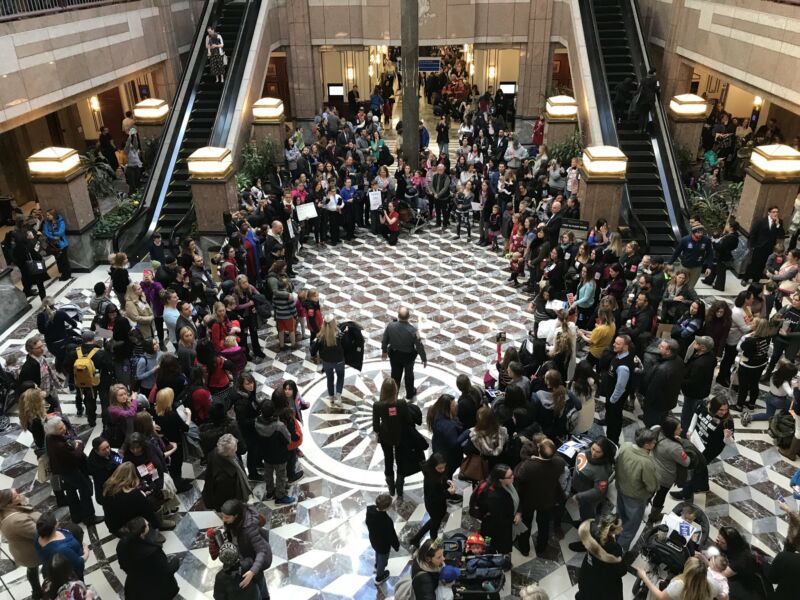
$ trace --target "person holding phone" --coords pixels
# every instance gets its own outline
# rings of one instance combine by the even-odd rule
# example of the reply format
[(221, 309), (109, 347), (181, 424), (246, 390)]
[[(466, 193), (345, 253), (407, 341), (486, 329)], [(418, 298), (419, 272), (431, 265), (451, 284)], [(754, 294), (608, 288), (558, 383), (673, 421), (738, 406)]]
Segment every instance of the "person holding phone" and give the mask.
[(396, 210), (393, 202), (389, 202), (387, 208), (383, 210), (380, 216), (380, 223), (379, 232), (387, 241), (390, 246), (393, 246), (397, 244), (400, 229), (399, 214)]

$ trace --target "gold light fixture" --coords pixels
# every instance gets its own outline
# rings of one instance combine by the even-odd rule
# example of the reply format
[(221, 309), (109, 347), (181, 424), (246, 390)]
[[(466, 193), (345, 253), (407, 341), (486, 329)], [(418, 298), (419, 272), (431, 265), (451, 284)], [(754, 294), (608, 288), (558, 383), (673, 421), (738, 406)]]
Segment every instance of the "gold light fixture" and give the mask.
[(269, 97), (265, 97), (260, 99), (254, 103), (252, 108), (255, 121), (260, 122), (275, 122), (280, 120), (284, 113), (284, 106), (281, 99)]
[(563, 95), (549, 97), (546, 102), (546, 116), (552, 120), (577, 120), (578, 108), (575, 98)]
[(592, 146), (584, 149), (582, 159), (583, 167), (587, 175), (598, 178), (613, 179), (625, 180), (627, 165), (627, 158), (623, 152), (618, 148), (613, 146)]
[(374, 69), (372, 64), (370, 64), (368, 68), (368, 75), (370, 78), (373, 77), (374, 73)]
[(707, 109), (707, 105), (704, 99), (694, 94), (680, 94), (671, 98), (669, 105), (669, 109), (673, 116), (679, 119), (691, 119), (704, 117)]
[(100, 110), (100, 105), (98, 96), (94, 95), (89, 98), (89, 103), (91, 110), (95, 112), (99, 112)]
[(496, 67), (494, 66), (489, 66), (488, 69), (488, 77), (491, 81), (495, 78), (496, 74)]
[(347, 67), (346, 72), (347, 80), (352, 81), (354, 77), (354, 68), (352, 67)]
[(164, 121), (169, 111), (169, 107), (164, 100), (153, 98), (148, 98), (138, 103), (134, 106), (133, 113), (136, 121), (141, 122), (159, 123)]
[(757, 108), (761, 108), (763, 104), (763, 98), (760, 96), (755, 96), (753, 102), (754, 107)]
[(470, 76), (474, 76), (475, 71), (475, 67), (474, 63), (469, 64), (469, 68)]
[(27, 158), (27, 162), (30, 173), (33, 178), (66, 178), (80, 169), (80, 158), (76, 150), (68, 148), (54, 147), (48, 147)]
[(751, 167), (759, 176), (777, 180), (800, 178), (800, 152), (786, 145), (780, 144), (757, 146), (751, 154), (750, 161)]
[(190, 155), (187, 162), (191, 176), (196, 179), (223, 179), (232, 172), (233, 168), (232, 157), (230, 150), (226, 148), (214, 147), (209, 146), (200, 148)]

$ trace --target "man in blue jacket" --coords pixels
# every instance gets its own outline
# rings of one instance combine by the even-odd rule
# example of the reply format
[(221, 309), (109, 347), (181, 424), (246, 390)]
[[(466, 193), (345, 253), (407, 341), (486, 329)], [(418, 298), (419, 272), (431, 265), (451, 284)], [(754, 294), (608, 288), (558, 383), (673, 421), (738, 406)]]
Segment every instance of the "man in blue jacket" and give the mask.
[(690, 234), (682, 238), (679, 244), (674, 251), (670, 262), (673, 263), (680, 258), (681, 264), (688, 272), (688, 283), (694, 287), (702, 272), (707, 278), (711, 273), (713, 262), (713, 249), (711, 240), (706, 234), (703, 224), (696, 223), (692, 227)]
[(49, 209), (46, 213), (46, 217), (42, 225), (42, 232), (47, 239), (48, 251), (54, 254), (60, 274), (60, 280), (65, 281), (71, 279), (71, 268), (68, 255), (68, 242), (66, 236), (66, 226), (64, 218), (57, 213), (55, 209)]

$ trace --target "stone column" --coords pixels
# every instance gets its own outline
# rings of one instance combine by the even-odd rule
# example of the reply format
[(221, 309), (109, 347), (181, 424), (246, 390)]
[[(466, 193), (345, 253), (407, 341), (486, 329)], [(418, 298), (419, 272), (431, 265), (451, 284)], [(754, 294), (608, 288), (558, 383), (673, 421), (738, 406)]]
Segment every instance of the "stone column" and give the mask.
[(550, 146), (563, 142), (577, 131), (578, 123), (577, 119), (563, 120), (565, 119), (552, 119), (546, 116), (545, 120), (544, 141), (545, 145)]
[(703, 126), (705, 119), (701, 117), (693, 119), (681, 119), (670, 115), (670, 127), (674, 146), (684, 146), (691, 154), (692, 158), (696, 157), (701, 138)]
[(137, 121), (135, 126), (139, 136), (139, 138), (143, 143), (145, 139), (151, 138), (160, 139), (163, 132), (165, 121), (159, 122), (148, 121), (142, 122)]
[(153, 73), (154, 82), (157, 88), (157, 97), (169, 100), (175, 97), (184, 65), (181, 63), (176, 33), (174, 27), (172, 8), (173, 0), (155, 0), (155, 4), (159, 10), (159, 20), (165, 50), (168, 58)]
[(684, 22), (690, 12), (685, 6), (685, 0), (672, 0), (669, 10), (669, 18), (664, 24), (666, 31), (666, 36), (661, 69), (659, 77), (662, 88), (660, 95), (662, 99), (668, 99), (675, 95), (689, 92), (693, 73), (693, 67), (683, 62), (682, 58), (675, 52)]
[(189, 178), (193, 198), (199, 234), (205, 236), (225, 235), (225, 230), (222, 217), (223, 212), (233, 212), (238, 210), (238, 204), (237, 191), (234, 173), (231, 172), (217, 179)]
[(403, 96), (403, 145), (402, 149), (405, 160), (410, 164), (412, 169), (417, 169), (419, 165), (419, 130), (418, 73), (419, 48), (418, 44), (419, 26), (419, 5), (418, 0), (402, 0), (401, 9), (402, 78)]
[(800, 186), (800, 176), (784, 178), (774, 178), (763, 175), (752, 168), (747, 167), (741, 198), (737, 211), (737, 219), (744, 231), (749, 232), (754, 221), (765, 216), (770, 206), (777, 206), (785, 224), (794, 210), (795, 202)]
[(603, 218), (608, 221), (610, 232), (619, 229), (621, 201), (625, 180), (598, 177), (589, 174), (581, 167), (580, 174), (580, 179), (578, 195), (581, 207), (581, 217), (592, 226), (598, 219)]
[(321, 107), (323, 100), (319, 94), (318, 80), (321, 80), (321, 70), (315, 64), (311, 42), (310, 20), (308, 0), (293, 0), (286, 3), (286, 12), (288, 20), (288, 45), (287, 56), (288, 76), (291, 94), (291, 103), (294, 116), (303, 119), (312, 118)]
[(549, 87), (552, 65), (552, 45), (550, 41), (554, 8), (551, 0), (531, 0), (527, 31), (527, 43), (522, 46), (520, 53), (519, 81), (515, 130), (520, 140), (530, 141), (533, 123), (544, 108), (544, 102)]
[(274, 122), (253, 121), (252, 138), (253, 142), (259, 143), (268, 138), (274, 140), (277, 147), (276, 152), (276, 163), (282, 166), (285, 162), (285, 157), (283, 153), (283, 149), (286, 137), (285, 121), (283, 116)]

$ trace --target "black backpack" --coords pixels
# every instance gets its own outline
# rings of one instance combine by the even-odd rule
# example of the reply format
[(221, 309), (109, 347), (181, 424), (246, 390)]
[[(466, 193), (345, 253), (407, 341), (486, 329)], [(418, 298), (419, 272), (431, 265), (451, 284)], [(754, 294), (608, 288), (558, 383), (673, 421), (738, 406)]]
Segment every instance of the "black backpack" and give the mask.
[(779, 409), (770, 420), (768, 429), (769, 433), (776, 441), (776, 445), (780, 448), (788, 448), (791, 444), (794, 437), (795, 427), (795, 421), (793, 416), (787, 412)]
[(480, 501), (482, 495), (490, 485), (488, 481), (483, 481), (478, 485), (470, 496), (469, 507), (468, 512), (471, 517), (481, 520), (486, 516), (486, 509)]

